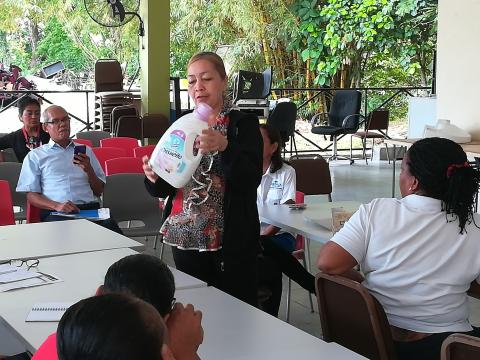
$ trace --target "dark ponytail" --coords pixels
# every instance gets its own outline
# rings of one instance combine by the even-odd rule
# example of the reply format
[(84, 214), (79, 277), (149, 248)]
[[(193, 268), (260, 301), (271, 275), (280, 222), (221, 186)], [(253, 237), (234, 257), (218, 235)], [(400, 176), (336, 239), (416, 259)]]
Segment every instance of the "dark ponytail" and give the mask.
[(277, 147), (276, 151), (272, 154), (270, 172), (274, 173), (280, 169), (283, 165), (283, 160), (281, 154), (282, 141), (280, 133), (277, 129), (267, 124), (260, 124), (260, 129), (264, 130), (271, 144), (277, 143)]
[(467, 157), (461, 146), (450, 140), (443, 138), (427, 138), (415, 142), (407, 152), (407, 163), (409, 172), (418, 180), (420, 189), (425, 195), (442, 201), (442, 211), (446, 212), (447, 221), (459, 220), (460, 233), (464, 232), (466, 224), (475, 223), (473, 218), (480, 179), (479, 171), (468, 164)]

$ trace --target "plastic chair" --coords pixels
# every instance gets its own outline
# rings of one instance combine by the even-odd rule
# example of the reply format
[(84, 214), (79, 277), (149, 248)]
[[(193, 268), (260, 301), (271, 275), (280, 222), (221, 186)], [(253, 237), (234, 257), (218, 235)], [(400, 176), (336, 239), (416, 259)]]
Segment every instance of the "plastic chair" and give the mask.
[(108, 132), (104, 131), (88, 131), (84, 132), (80, 132), (76, 134), (76, 138), (79, 139), (86, 139), (91, 141), (93, 145), (93, 147), (100, 147), (100, 141), (101, 139), (110, 138), (111, 136), (112, 135)]
[(14, 225), (15, 221), (13, 209), (13, 205), (11, 195), (9, 182), (5, 180), (0, 180), (0, 197), (2, 200), (0, 203), (0, 226), (7, 225)]
[(120, 173), (135, 173), (144, 174), (143, 167), (143, 163), (140, 158), (132, 157), (121, 157), (117, 158), (110, 159), (105, 161), (105, 175), (107, 176)]
[(40, 215), (40, 209), (31, 204), (28, 200), (27, 202), (27, 223), (36, 223), (41, 222)]
[(95, 64), (95, 92), (114, 91), (119, 91), (123, 90), (123, 75), (122, 70), (120, 64), (117, 60), (113, 59), (99, 59)]
[[(12, 148), (7, 148), (9, 149), (0, 150), (0, 162), (18, 162), (18, 160)], [(6, 135), (8, 135), (8, 133), (0, 133), (0, 138)]]
[[(307, 263), (305, 253), (305, 239), (302, 235), (297, 235), (296, 238), (295, 249), (292, 254), (297, 260), (302, 261), (304, 267), (307, 268)], [(286, 321), (289, 322), (290, 309), (291, 291), (291, 284), (292, 280), (288, 278), (287, 298), (286, 303)], [(300, 191), (296, 191), (296, 204), (304, 203), (304, 193)], [(312, 296), (310, 292), (307, 291), (308, 293), (311, 310), (312, 314), (314, 312)]]
[(170, 125), (170, 123), (167, 117), (161, 114), (144, 114), (142, 118), (143, 134), (144, 138), (160, 138), (166, 131)]
[(307, 195), (327, 195), (330, 202), (332, 201), (331, 192), (332, 194), (332, 187), (331, 176), (328, 163), (322, 156), (308, 157), (293, 156), (289, 159), (290, 165), (296, 170), (296, 185), (297, 189)]
[(137, 115), (123, 115), (117, 120), (115, 134), (116, 137), (128, 137), (135, 138), (143, 142), (143, 138), (142, 128), (143, 130), (142, 122), (142, 118)]
[(159, 231), (162, 224), (162, 212), (159, 206), (159, 199), (151, 196), (145, 189), (143, 171), (142, 174), (116, 174), (108, 176), (103, 195), (103, 206), (110, 208), (111, 217), (118, 222), (128, 221), (129, 222), (137, 220), (142, 222), (143, 226), (126, 228), (122, 228), (124, 235), (129, 237), (150, 236), (155, 236), (155, 242), (159, 235)]
[(93, 147), (92, 150), (100, 164), (104, 172), (105, 172), (105, 162), (108, 160), (121, 157), (126, 157), (127, 155), (125, 149), (121, 148), (113, 147)]
[(16, 188), (21, 170), (22, 167), (22, 163), (14, 162), (0, 162), (0, 180), (4, 180), (9, 183), (11, 200), (12, 200), (13, 206), (21, 208), (19, 212), (14, 212), (15, 220), (20, 222), (26, 220), (26, 207), (27, 203), (26, 194), (22, 192), (16, 192)]
[(480, 339), (476, 337), (463, 334), (452, 334), (445, 339), (442, 344), (441, 351), (441, 360), (475, 360), (480, 358)]
[[(332, 187), (331, 176), (328, 163), (322, 156), (310, 157), (292, 156), (289, 160), (291, 166), (295, 169), (296, 175), (296, 186), (297, 190), (302, 192), (306, 195), (326, 195), (330, 203), (332, 200)], [(310, 272), (310, 250), (309, 241), (307, 238), (305, 248), (307, 265), (306, 267)]]
[[(350, 160), (350, 164), (354, 161), (351, 157), (341, 156), (337, 155), (337, 142), (347, 134), (352, 134), (358, 131), (360, 120), (364, 116), (360, 114), (361, 104), (361, 92), (354, 90), (337, 90), (333, 98), (330, 109), (328, 113), (319, 113), (312, 117), (311, 122), (312, 128), (311, 130), (314, 134), (329, 135), (333, 146), (332, 154), (327, 160), (344, 159)], [(322, 118), (326, 118), (328, 121), (328, 125), (318, 126), (317, 125)]]
[(321, 272), (316, 275), (316, 289), (323, 339), (328, 342), (335, 342), (372, 360), (396, 360), (396, 355), (389, 324), (382, 306), (360, 283), (340, 276), (330, 275)]
[(117, 130), (118, 120), (123, 116), (138, 116), (138, 114), (136, 108), (132, 105), (123, 105), (119, 106), (114, 106), (110, 114), (110, 130), (111, 128), (113, 134), (117, 134)]
[(2, 150), (0, 152), (3, 157), (3, 161), (8, 162), (19, 162), (19, 161), (13, 149), (9, 148), (8, 149)]
[[(387, 133), (388, 132), (389, 118), (389, 111), (385, 109), (379, 109), (370, 113), (367, 122), (365, 123), (365, 127), (364, 131), (358, 131), (351, 135), (350, 142), (350, 157), (352, 157), (352, 141), (353, 137), (357, 137), (361, 139), (362, 143), (363, 150), (362, 155), (368, 165), (366, 153), (366, 145), (367, 139), (372, 139), (372, 153), (371, 158), (373, 158), (374, 139), (390, 139)], [(387, 158), (390, 164), (390, 160), (388, 151), (388, 147), (385, 143)]]
[(93, 144), (91, 140), (85, 139), (73, 139), (73, 141), (75, 144), (79, 144), (89, 146), (91, 148), (93, 148)]
[(297, 107), (295, 103), (291, 102), (279, 102), (276, 106), (268, 118), (267, 123), (279, 131), (283, 142), (282, 146), (285, 152), (286, 143), (290, 141), (290, 153), (292, 153), (294, 147), (296, 155), (298, 153), (296, 145), (294, 136), (295, 130), (295, 126), (297, 115)]
[(150, 158), (152, 153), (155, 148), (155, 145), (147, 145), (145, 146), (134, 148), (134, 156), (141, 159), (146, 155), (147, 156)]
[(100, 140), (100, 147), (112, 147), (121, 148), (125, 150), (126, 154), (126, 156), (130, 156), (133, 157), (133, 149), (139, 146), (138, 140), (134, 138), (126, 137), (110, 137), (112, 138), (108, 138)]

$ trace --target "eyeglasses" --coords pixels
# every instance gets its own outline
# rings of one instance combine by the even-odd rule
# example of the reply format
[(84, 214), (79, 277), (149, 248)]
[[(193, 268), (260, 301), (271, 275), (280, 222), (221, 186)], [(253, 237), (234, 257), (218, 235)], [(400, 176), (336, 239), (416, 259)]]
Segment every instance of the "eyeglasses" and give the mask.
[(17, 260), (10, 260), (2, 262), (0, 264), (8, 264), (14, 266), (21, 267), (26, 266), (28, 271), (29, 270), (32, 268), (38, 267), (40, 260), (38, 259), (19, 259)]
[(175, 297), (172, 299), (170, 312), (173, 311), (174, 308), (176, 303), (176, 299)]
[(43, 122), (46, 124), (51, 124), (57, 126), (61, 124), (59, 123), (65, 124), (70, 122), (70, 117), (67, 116), (62, 119), (55, 119), (48, 121)]

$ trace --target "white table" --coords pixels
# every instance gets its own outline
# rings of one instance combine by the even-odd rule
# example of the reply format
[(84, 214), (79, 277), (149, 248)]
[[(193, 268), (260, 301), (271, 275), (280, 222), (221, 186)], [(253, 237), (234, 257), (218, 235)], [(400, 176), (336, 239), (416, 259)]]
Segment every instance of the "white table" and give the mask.
[[(7, 328), (14, 335), (25, 345), (27, 350), (33, 353), (50, 334), (56, 331), (58, 322), (43, 323), (37, 322), (26, 323), (25, 319), (33, 304), (41, 302), (75, 302), (87, 297), (93, 296), (99, 285), (103, 284), (104, 277), (109, 266), (120, 259), (128, 255), (135, 254), (133, 250), (124, 248), (86, 253), (74, 254), (41, 259), (38, 270), (58, 276), (65, 281), (53, 284), (0, 293), (0, 317)], [(206, 286), (204, 282), (171, 267), (176, 283), (176, 289), (185, 289)]]
[(245, 360), (260, 359), (264, 360), (321, 359), (349, 360), (366, 358), (349, 350), (335, 343), (327, 343), (315, 337), (230, 296), (213, 287), (205, 287), (194, 289), (176, 291), (176, 299), (183, 303), (191, 303), (203, 313), (204, 342), (199, 349), (199, 354), (202, 359), (217, 360)]
[(71, 220), (67, 221), (50, 222), (4, 226), (0, 227), (0, 261), (15, 259), (39, 258), (85, 252), (119, 248), (139, 247), (144, 245), (136, 241), (107, 229), (87, 220)]
[(308, 220), (308, 218), (322, 219), (327, 224), (331, 218), (331, 208), (338, 207), (343, 207), (349, 211), (357, 211), (361, 203), (353, 201), (339, 201), (337, 202), (329, 202), (317, 204), (308, 204), (306, 209), (302, 210), (293, 210), (289, 209), (288, 205), (265, 205), (259, 208), (259, 216), (261, 221), (281, 228), (284, 230), (296, 233), (304, 236), (308, 239), (318, 241), (323, 243), (328, 241), (332, 235), (331, 229), (320, 225), (317, 223)]

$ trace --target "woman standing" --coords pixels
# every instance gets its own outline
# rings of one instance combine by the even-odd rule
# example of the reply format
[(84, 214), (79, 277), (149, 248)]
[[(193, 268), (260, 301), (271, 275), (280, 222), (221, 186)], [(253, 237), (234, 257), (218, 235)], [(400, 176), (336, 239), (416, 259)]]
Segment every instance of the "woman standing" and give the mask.
[(204, 155), (198, 168), (187, 185), (182, 189), (176, 189), (155, 174), (148, 164), (148, 158), (144, 157), (145, 185), (152, 196), (170, 198), (165, 211), (172, 210), (162, 226), (163, 241), (173, 247), (173, 256), (177, 268), (227, 292), (248, 303), (256, 305), (257, 285), (256, 257), (259, 250), (259, 235), (260, 231), (256, 201), (256, 190), (261, 181), (262, 171), (262, 141), (256, 116), (229, 109), (224, 100), (224, 93), (227, 87), (227, 77), (222, 59), (216, 53), (205, 52), (194, 55), (190, 60), (188, 66), (188, 92), (196, 105), (202, 102), (212, 107), (214, 115), (209, 119), (209, 129), (205, 130), (199, 138), (198, 148)]
[(40, 124), (40, 104), (36, 99), (26, 96), (18, 102), (19, 118), (23, 125), (21, 129), (6, 135), (0, 138), (0, 150), (12, 148), (19, 162), (23, 162), (23, 160), (29, 151), (43, 144), (47, 144), (51, 137), (42, 128)]

